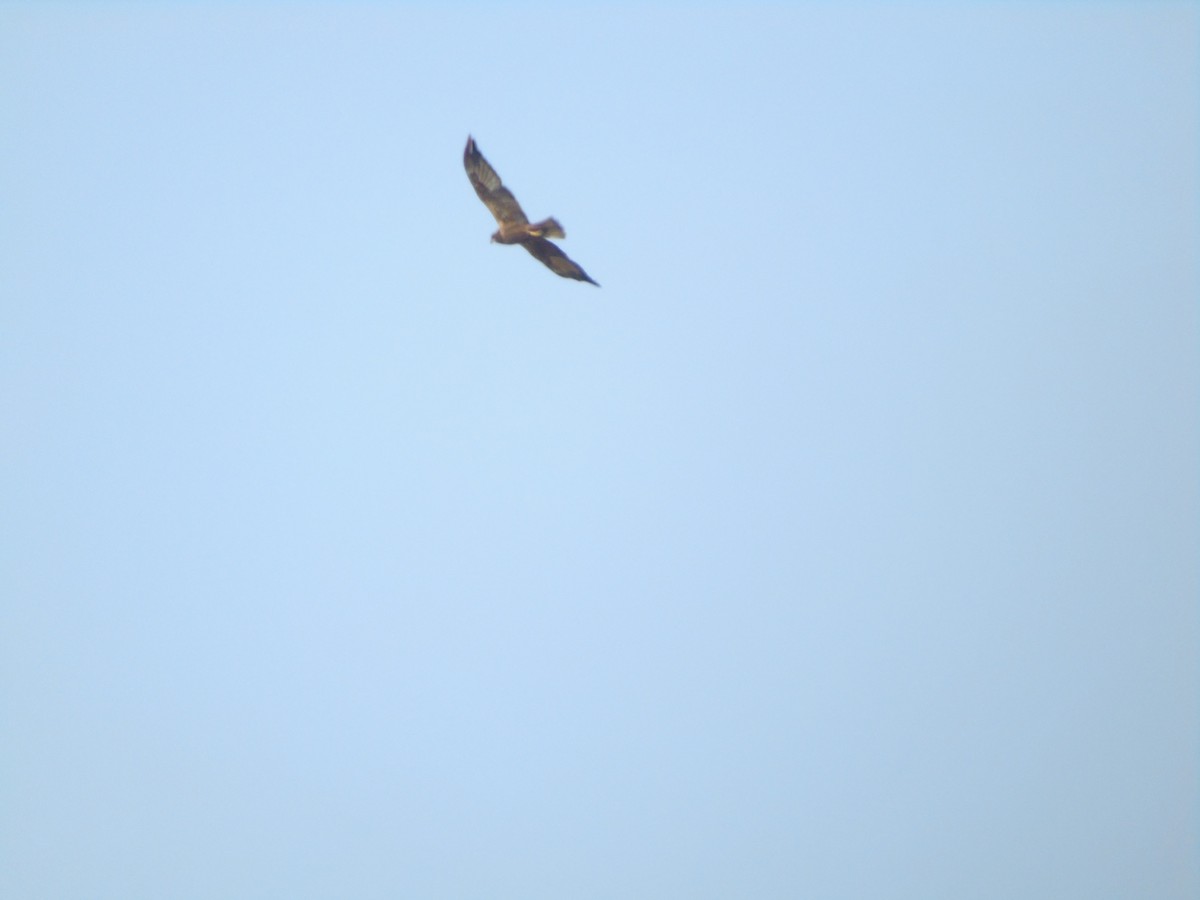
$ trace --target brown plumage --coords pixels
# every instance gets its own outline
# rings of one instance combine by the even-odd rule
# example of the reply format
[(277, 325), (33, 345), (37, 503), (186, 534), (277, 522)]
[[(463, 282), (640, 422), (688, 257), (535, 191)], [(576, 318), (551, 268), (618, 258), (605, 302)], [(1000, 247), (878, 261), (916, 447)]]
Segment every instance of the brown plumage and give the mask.
[(503, 185), (499, 176), (479, 151), (473, 139), (469, 136), (464, 153), (464, 167), (475, 191), (497, 221), (499, 228), (492, 236), (492, 241), (504, 244), (520, 244), (536, 258), (558, 275), (598, 285), (580, 266), (567, 257), (563, 251), (547, 238), (565, 238), (565, 233), (556, 219), (548, 218), (536, 223), (530, 223), (513, 194)]

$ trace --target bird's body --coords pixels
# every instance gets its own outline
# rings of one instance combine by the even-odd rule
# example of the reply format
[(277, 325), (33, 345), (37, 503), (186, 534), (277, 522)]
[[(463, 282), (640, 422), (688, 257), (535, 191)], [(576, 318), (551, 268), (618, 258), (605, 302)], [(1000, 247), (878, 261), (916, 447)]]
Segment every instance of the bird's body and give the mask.
[(492, 242), (504, 244), (519, 244), (536, 237), (551, 238), (565, 238), (565, 232), (555, 218), (547, 218), (541, 222), (530, 224), (503, 223), (500, 228), (492, 236)]
[(492, 236), (492, 242), (504, 244), (521, 244), (536, 258), (558, 275), (598, 285), (580, 266), (568, 258), (549, 238), (565, 239), (565, 232), (557, 219), (549, 218), (531, 224), (514, 196), (503, 184), (499, 176), (479, 151), (473, 139), (469, 136), (464, 153), (464, 167), (477, 194), (493, 215), (500, 227)]

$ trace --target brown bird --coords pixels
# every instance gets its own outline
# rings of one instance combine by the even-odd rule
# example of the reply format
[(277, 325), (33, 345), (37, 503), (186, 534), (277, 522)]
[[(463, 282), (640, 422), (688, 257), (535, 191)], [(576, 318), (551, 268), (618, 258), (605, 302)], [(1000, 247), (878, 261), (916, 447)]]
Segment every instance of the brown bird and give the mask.
[(479, 151), (473, 139), (469, 135), (464, 154), (464, 166), (470, 181), (479, 197), (497, 221), (499, 228), (490, 239), (501, 244), (520, 244), (536, 258), (558, 275), (598, 285), (585, 271), (548, 238), (565, 238), (565, 232), (557, 219), (549, 218), (531, 224), (514, 196), (503, 184), (499, 176)]

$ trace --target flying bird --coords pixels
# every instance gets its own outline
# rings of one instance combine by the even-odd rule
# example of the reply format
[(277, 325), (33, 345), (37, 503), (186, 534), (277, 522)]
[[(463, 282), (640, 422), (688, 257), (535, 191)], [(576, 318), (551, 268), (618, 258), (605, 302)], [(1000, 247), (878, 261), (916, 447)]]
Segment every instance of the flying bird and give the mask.
[(497, 221), (499, 228), (490, 239), (501, 244), (521, 244), (532, 255), (559, 276), (587, 282), (600, 286), (579, 266), (548, 238), (565, 238), (565, 232), (557, 219), (549, 218), (531, 224), (514, 196), (503, 184), (499, 176), (479, 151), (473, 139), (469, 135), (464, 154), (464, 166), (470, 181), (479, 197)]

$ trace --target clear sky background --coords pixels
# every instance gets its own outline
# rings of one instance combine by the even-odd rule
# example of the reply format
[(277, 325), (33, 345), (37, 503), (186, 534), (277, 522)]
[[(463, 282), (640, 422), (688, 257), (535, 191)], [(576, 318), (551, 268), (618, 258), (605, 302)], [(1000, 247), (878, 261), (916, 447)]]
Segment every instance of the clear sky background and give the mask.
[[(6, 3), (0, 15), (0, 896), (15, 898), (1171, 898), (1197, 897), (1200, 526), (1198, 7), (1129, 3), (605, 7)], [(570, 235), (562, 245), (603, 287), (556, 278), (520, 249), (488, 244), (494, 223), (469, 186), (460, 159), (469, 132), (532, 216), (557, 215)]]

